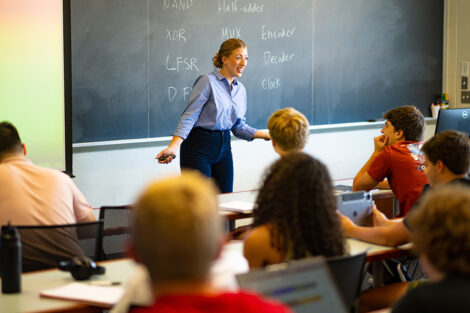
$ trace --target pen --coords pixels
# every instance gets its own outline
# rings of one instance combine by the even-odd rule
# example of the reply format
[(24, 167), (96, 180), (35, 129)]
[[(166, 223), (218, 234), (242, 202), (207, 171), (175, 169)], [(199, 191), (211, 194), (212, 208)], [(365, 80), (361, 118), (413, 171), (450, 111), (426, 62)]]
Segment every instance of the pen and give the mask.
[(121, 285), (121, 282), (117, 281), (92, 281), (88, 282), (88, 284), (96, 286), (114, 286)]

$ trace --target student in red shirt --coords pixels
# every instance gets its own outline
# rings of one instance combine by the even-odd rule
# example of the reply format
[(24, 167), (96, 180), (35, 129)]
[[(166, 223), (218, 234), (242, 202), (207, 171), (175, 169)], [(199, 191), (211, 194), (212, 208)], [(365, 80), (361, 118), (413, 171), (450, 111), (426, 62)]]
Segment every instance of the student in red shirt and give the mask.
[(419, 197), (423, 186), (428, 182), (424, 170), (424, 156), (421, 151), (424, 126), (424, 118), (420, 111), (414, 106), (403, 106), (391, 110), (384, 115), (385, 120), (385, 126), (381, 129), (382, 135), (374, 138), (374, 151), (369, 159), (356, 176), (353, 183), (353, 191), (365, 190), (367, 191), (376, 188), (391, 188), (398, 200), (400, 212), (398, 216), (402, 217), (406, 215)]
[(218, 215), (218, 207), (215, 188), (211, 182), (196, 172), (183, 172), (181, 176), (170, 178), (151, 184), (139, 198), (135, 213), (133, 253), (136, 259), (147, 267), (153, 286), (154, 303), (150, 306), (134, 308), (131, 312), (142, 313), (189, 312), (193, 313), (204, 312), (257, 312), (290, 313), (289, 309), (279, 303), (264, 299), (257, 295), (246, 292), (226, 292), (215, 287), (209, 278), (209, 273), (212, 263), (219, 255), (224, 238), (222, 231), (222, 224)]

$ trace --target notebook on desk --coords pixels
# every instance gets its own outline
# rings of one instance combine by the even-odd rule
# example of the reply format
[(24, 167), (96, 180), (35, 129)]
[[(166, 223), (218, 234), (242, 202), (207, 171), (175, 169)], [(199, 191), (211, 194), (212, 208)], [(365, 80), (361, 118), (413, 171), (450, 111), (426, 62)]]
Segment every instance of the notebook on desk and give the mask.
[(235, 201), (226, 202), (222, 203), (219, 204), (219, 208), (226, 211), (239, 213), (250, 214), (253, 212), (254, 204), (253, 202), (235, 200)]
[(335, 284), (326, 261), (325, 257), (313, 257), (311, 258), (271, 266), (264, 269), (255, 270), (244, 274), (237, 275), (237, 279), (241, 288), (255, 291), (267, 297), (275, 299), (287, 305), (296, 313), (313, 313), (318, 312), (347, 313), (343, 301)]

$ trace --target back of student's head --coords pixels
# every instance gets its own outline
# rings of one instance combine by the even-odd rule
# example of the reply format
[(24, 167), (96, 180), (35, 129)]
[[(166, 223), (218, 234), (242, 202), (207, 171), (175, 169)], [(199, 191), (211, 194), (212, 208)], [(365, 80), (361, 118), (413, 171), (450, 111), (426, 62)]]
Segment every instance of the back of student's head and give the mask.
[(285, 108), (275, 111), (270, 117), (268, 121), (268, 130), (273, 141), (284, 151), (297, 150), (302, 150), (305, 146), (307, 142), (309, 134), (309, 124), (307, 118), (300, 112), (291, 107)]
[(409, 218), (409, 224), (412, 231), (412, 240), (414, 244), (414, 248), (418, 254), (424, 254), (432, 265), (438, 270), (443, 273), (459, 275), (470, 275), (470, 188), (467, 186), (454, 184), (441, 187), (434, 188), (425, 195), (417, 208), (411, 214)]
[(207, 278), (212, 261), (216, 258), (222, 238), (222, 229), (217, 210), (216, 190), (212, 183), (201, 175), (195, 172), (183, 172), (181, 175), (156, 182), (150, 185), (139, 198), (136, 209), (134, 231), (134, 245), (136, 257), (148, 268), (153, 283), (169, 282), (200, 281)]
[(22, 152), (22, 145), (20, 137), (18, 132), (16, 128), (9, 122), (4, 121), (0, 123), (0, 158), (6, 154), (18, 152)]
[(394, 127), (396, 131), (402, 130), (404, 135), (405, 140), (410, 141), (421, 141), (423, 137), (424, 128), (425, 124), (423, 114), (414, 106), (401, 106), (393, 109), (384, 114), (384, 118), (388, 120)]
[(343, 237), (339, 219), (336, 210), (336, 199), (333, 192), (330, 176), (326, 167), (318, 160), (302, 152), (292, 152), (275, 162), (267, 171), (256, 201), (256, 207), (254, 211), (254, 226), (269, 224), (273, 225), (276, 230), (273, 236), (275, 247), (280, 251), (288, 254), (295, 259), (313, 255), (319, 255), (332, 256), (344, 254)]
[(427, 159), (434, 164), (439, 160), (454, 174), (458, 175), (467, 173), (469, 169), (470, 155), (470, 141), (467, 134), (453, 130), (449, 130), (438, 133), (424, 144), (421, 150), (424, 152)]

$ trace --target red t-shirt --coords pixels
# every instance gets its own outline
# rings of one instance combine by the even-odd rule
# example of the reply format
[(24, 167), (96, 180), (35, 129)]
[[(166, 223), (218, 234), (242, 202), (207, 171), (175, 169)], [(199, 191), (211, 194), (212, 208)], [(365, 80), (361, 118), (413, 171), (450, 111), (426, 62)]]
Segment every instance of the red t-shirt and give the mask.
[(367, 172), (374, 180), (381, 181), (386, 178), (399, 202), (400, 213), (399, 216), (405, 216), (411, 209), (413, 205), (418, 199), (424, 185), (427, 184), (427, 178), (424, 172), (424, 155), (421, 150), (423, 142), (402, 141), (387, 147), (375, 158)]
[(279, 303), (270, 300), (264, 299), (257, 295), (244, 292), (238, 292), (236, 293), (228, 292), (213, 296), (199, 295), (167, 295), (158, 298), (152, 306), (135, 308), (131, 310), (131, 313), (174, 313), (178, 312), (191, 313), (210, 313), (214, 312), (235, 313), (244, 312), (248, 313), (252, 312), (263, 313), (292, 313), (287, 307)]

